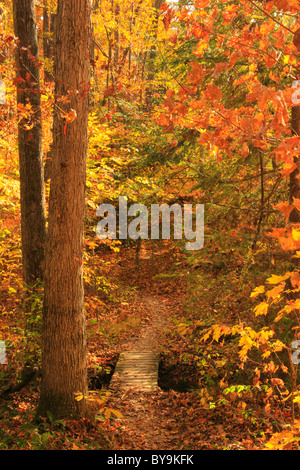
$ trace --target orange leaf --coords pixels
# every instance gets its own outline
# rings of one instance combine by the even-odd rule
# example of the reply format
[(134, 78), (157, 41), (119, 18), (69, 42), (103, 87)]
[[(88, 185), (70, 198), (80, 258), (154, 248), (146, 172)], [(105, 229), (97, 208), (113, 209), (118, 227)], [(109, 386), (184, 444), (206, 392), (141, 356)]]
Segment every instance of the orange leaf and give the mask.
[(280, 236), (279, 241), (283, 250), (296, 250), (300, 248), (300, 243), (295, 241), (292, 237), (281, 237)]
[(298, 199), (294, 197), (293, 200), (293, 204), (296, 208), (296, 209), (300, 211), (300, 199)]
[(70, 123), (75, 120), (77, 116), (77, 112), (73, 109), (71, 109), (69, 113), (62, 115), (62, 117), (65, 121), (66, 124)]
[(275, 206), (273, 206), (274, 208), (275, 209), (283, 213), (285, 217), (287, 223), (287, 221), (289, 216), (293, 209), (293, 206), (288, 204), (287, 202), (282, 202), (284, 203), (279, 203)]
[(206, 97), (212, 100), (220, 100), (222, 97), (222, 93), (219, 88), (215, 85), (210, 85), (206, 88), (205, 93)]

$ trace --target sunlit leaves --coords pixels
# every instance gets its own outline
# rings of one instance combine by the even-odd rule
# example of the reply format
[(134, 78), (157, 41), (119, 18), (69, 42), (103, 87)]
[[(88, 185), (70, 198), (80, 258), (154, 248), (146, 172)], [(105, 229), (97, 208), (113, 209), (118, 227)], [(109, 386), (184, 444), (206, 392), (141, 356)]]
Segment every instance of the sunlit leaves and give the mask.
[(67, 113), (61, 116), (66, 124), (69, 124), (75, 120), (77, 116), (77, 114), (76, 110), (72, 109)]
[(272, 275), (272, 276), (267, 279), (267, 282), (270, 284), (278, 284), (284, 281), (290, 277), (290, 273), (288, 273), (282, 276), (280, 276), (273, 274)]
[(255, 314), (256, 316), (261, 315), (266, 315), (268, 311), (268, 308), (269, 306), (267, 302), (261, 302), (261, 303), (257, 305), (254, 309)]
[(84, 399), (84, 395), (80, 392), (75, 392), (75, 397), (74, 397), (76, 401), (80, 401)]
[(262, 284), (262, 286), (259, 286), (254, 289), (250, 296), (251, 297), (256, 297), (261, 294), (265, 292), (265, 288)]
[(291, 213), (294, 207), (286, 202), (280, 202), (282, 203), (278, 203), (274, 208), (278, 210), (283, 213), (284, 216), (286, 221), (288, 220), (289, 216)]
[(290, 425), (285, 429), (279, 432), (275, 432), (267, 442), (266, 441), (265, 448), (267, 450), (291, 450), (294, 444), (299, 445), (300, 437), (300, 420), (296, 419), (292, 425)]

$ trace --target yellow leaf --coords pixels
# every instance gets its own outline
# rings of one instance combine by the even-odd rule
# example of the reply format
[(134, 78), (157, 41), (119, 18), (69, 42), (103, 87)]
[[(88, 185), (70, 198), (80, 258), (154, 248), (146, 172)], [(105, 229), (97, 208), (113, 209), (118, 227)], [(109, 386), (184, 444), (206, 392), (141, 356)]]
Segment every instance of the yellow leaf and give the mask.
[(176, 331), (177, 330), (179, 334), (184, 335), (186, 334), (188, 329), (189, 329), (189, 326), (187, 324), (183, 323), (179, 323), (176, 327)]
[(242, 348), (245, 350), (246, 350), (250, 349), (255, 342), (249, 337), (247, 336), (243, 336), (240, 338), (239, 345), (244, 347)]
[(292, 236), (295, 241), (299, 241), (300, 239), (300, 231), (296, 230), (297, 229), (292, 229)]
[(262, 358), (264, 359), (270, 356), (271, 352), (270, 351), (266, 351), (262, 354)]
[[(95, 210), (96, 210), (98, 206), (94, 201), (90, 200), (89, 201), (88, 199), (87, 204)], [(91, 243), (90, 241), (89, 243)]]
[(215, 366), (217, 368), (221, 368), (225, 365), (227, 361), (224, 359), (225, 360), (216, 361)]
[(201, 339), (200, 341), (204, 341), (204, 342), (208, 339), (211, 334), (211, 329), (209, 329), (206, 333)]
[[(272, 345), (272, 349), (274, 352), (281, 351), (284, 349), (285, 349), (285, 345), (279, 340), (276, 340)], [(281, 367), (284, 372), (284, 370), (285, 366), (283, 364)]]
[(123, 418), (123, 416), (121, 412), (117, 410), (113, 409), (111, 409), (111, 412), (116, 416), (119, 418)]
[(77, 401), (81, 401), (84, 397), (84, 395), (80, 392), (75, 392), (75, 400)]
[(273, 274), (270, 278), (267, 279), (267, 282), (270, 284), (280, 284), (278, 283), (282, 282), (290, 277), (290, 273), (286, 273), (286, 274), (282, 276), (278, 276)]
[(285, 312), (285, 309), (281, 309), (278, 314), (274, 320), (274, 322), (277, 322), (281, 320)]
[(284, 290), (286, 284), (282, 283), (270, 290), (266, 293), (268, 300), (270, 300), (270, 298), (275, 299), (279, 297), (280, 299), (280, 295), (283, 290)]
[(266, 288), (262, 285), (257, 287), (256, 287), (251, 294), (250, 297), (257, 297), (259, 294), (264, 293), (265, 289)]
[(256, 316), (261, 315), (266, 315), (268, 310), (268, 303), (264, 302), (262, 302), (254, 308), (254, 311)]
[(215, 325), (214, 327), (213, 325), (213, 340), (217, 341), (217, 343), (221, 335), (222, 331), (221, 327), (219, 325)]

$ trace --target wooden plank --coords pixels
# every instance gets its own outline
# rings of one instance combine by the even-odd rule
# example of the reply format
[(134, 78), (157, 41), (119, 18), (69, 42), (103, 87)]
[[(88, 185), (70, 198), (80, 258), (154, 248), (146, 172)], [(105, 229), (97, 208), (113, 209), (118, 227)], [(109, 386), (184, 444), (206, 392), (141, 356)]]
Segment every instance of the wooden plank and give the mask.
[(158, 389), (158, 377), (159, 355), (156, 351), (127, 351), (122, 353), (121, 353), (112, 378), (110, 388), (129, 389), (133, 388), (137, 390), (143, 390), (148, 391)]

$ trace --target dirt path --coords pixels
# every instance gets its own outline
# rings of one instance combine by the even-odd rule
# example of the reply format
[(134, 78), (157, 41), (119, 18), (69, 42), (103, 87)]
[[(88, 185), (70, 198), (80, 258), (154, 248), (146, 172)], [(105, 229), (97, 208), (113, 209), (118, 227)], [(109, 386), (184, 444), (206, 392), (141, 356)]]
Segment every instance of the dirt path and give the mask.
[[(130, 390), (114, 390), (108, 406), (117, 409), (122, 413), (124, 417), (120, 422), (120, 426), (115, 437), (115, 441), (116, 449), (130, 450), (138, 449), (147, 450), (169, 450), (178, 448), (178, 436), (170, 433), (171, 428), (170, 423), (173, 419), (173, 410), (166, 408), (164, 403), (168, 393), (158, 388), (157, 390), (150, 392)], [(172, 311), (172, 306), (169, 298), (163, 297), (156, 297), (148, 295), (138, 301), (149, 313), (152, 321), (144, 328), (140, 336), (136, 339), (128, 343), (126, 349), (130, 351), (148, 351), (150, 350), (159, 351), (163, 344), (163, 331), (169, 325), (170, 315)]]
[(162, 297), (146, 295), (139, 299), (135, 300), (136, 303), (139, 303), (142, 308), (146, 310), (148, 315), (151, 319), (151, 322), (141, 332), (140, 336), (127, 344), (127, 349), (133, 351), (145, 351), (153, 349), (158, 351), (163, 342), (162, 333), (169, 324), (171, 311), (172, 311), (172, 306), (169, 298), (161, 296)]

